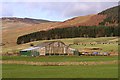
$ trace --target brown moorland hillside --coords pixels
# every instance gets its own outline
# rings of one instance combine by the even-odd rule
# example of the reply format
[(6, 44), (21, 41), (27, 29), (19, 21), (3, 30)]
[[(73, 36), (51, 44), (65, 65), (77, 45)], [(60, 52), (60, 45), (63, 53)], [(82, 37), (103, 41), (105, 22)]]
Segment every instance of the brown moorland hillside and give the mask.
[(88, 15), (86, 16), (81, 16), (77, 17), (61, 22), (53, 22), (37, 23), (38, 24), (34, 23), (28, 23), (21, 21), (18, 20), (14, 21), (11, 22), (11, 21), (2, 20), (3, 32), (2, 30), (3, 35), (2, 40), (3, 40), (3, 44), (4, 44), (6, 45), (2, 47), (7, 47), (17, 45), (16, 42), (17, 38), (22, 35), (27, 34), (34, 32), (40, 31), (43, 30), (49, 30), (53, 28), (62, 28), (76, 26), (98, 26), (100, 22), (102, 22), (105, 18), (105, 16), (103, 15)]
[(120, 5), (113, 7), (103, 11), (97, 14), (102, 15), (106, 15), (106, 19), (105, 17), (104, 21), (101, 22), (100, 25), (113, 26), (118, 26), (119, 19), (120, 11)]
[[(56, 24), (56, 22), (52, 23), (54, 22), (43, 23), (37, 24), (29, 24), (18, 22), (10, 23), (6, 22), (5, 24), (3, 20), (2, 26), (5, 26), (6, 26), (5, 28), (3, 27), (2, 34), (2, 40), (4, 45), (5, 43), (5, 46), (12, 46), (16, 45), (16, 41), (18, 37), (19, 36), (33, 32), (35, 32), (41, 30), (45, 30), (49, 28), (48, 26), (50, 26)], [(9, 27), (7, 27), (8, 26), (9, 24)], [(19, 26), (21, 27), (18, 27)]]
[[(17, 45), (16, 42), (17, 38), (22, 35), (28, 34), (30, 33), (39, 31), (44, 30), (49, 30), (53, 28), (60, 28), (71, 27), (76, 26), (74, 27), (83, 26), (94, 26), (105, 25), (110, 26), (111, 25), (115, 23), (115, 25), (118, 25), (118, 21), (115, 21), (115, 20), (117, 17), (118, 6), (105, 10), (104, 11), (97, 14), (84, 16), (80, 16), (72, 18), (62, 22), (57, 22), (45, 20), (41, 20), (26, 18), (6, 18), (8, 17), (0, 19), (1, 21), (2, 19), (2, 42), (3, 40), (2, 44), (6, 44), (2, 47), (10, 47), (16, 45)], [(107, 23), (111, 23), (108, 25), (107, 24)]]
[(48, 30), (54, 28), (59, 28), (68, 27), (71, 25), (69, 24), (77, 25), (75, 24), (84, 22), (90, 18), (92, 16), (79, 16), (81, 17), (77, 17), (73, 19), (72, 19), (62, 22), (47, 22), (39, 23), (35, 23), (31, 21), (31, 23), (26, 22), (25, 23), (23, 19), (19, 19), (15, 18), (14, 19), (10, 18), (12, 19), (6, 18), (2, 18), (2, 29), (3, 29), (2, 31), (3, 35), (2, 33), (2, 38), (3, 44), (4, 44), (6, 45), (2, 47), (5, 47), (12, 46), (16, 45), (16, 41), (19, 35), (20, 36), (26, 34), (27, 34), (38, 31), (44, 30)]

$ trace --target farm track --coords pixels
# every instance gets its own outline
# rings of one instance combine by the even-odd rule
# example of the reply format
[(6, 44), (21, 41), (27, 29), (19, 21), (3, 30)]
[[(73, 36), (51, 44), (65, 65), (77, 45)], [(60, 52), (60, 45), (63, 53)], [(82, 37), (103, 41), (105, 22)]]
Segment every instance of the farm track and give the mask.
[(20, 61), (6, 60), (2, 60), (4, 61), (0, 60), (0, 64), (19, 64), (30, 65), (43, 66), (63, 66), (76, 65), (76, 66), (79, 65), (96, 65), (109, 64), (118, 64), (118, 61), (116, 60), (110, 61), (106, 61), (94, 62), (96, 61), (87, 62), (83, 61), (85, 62), (34, 62), (30, 61), (32, 62), (28, 61), (30, 62), (26, 61)]

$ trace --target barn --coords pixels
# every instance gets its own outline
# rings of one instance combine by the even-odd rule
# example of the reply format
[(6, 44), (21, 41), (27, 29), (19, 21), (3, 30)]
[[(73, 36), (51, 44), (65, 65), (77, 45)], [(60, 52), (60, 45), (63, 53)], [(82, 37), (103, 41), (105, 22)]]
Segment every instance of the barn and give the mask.
[(36, 53), (39, 53), (40, 57), (42, 55), (74, 55), (75, 49), (71, 48), (65, 44), (61, 41), (46, 41), (48, 42), (44, 42), (37, 45), (31, 48), (25, 49), (20, 51), (21, 54), (29, 54), (27, 53), (32, 54), (36, 55)]

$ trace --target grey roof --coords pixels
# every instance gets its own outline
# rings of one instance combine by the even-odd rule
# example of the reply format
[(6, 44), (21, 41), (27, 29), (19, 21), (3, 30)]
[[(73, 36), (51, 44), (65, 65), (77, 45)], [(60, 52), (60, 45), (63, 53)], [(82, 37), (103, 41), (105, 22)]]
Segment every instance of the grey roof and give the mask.
[(51, 44), (55, 42), (60, 42), (64, 44), (66, 46), (62, 41), (46, 41), (48, 42), (44, 42), (37, 45), (37, 47), (44, 47)]
[[(46, 41), (48, 42), (43, 42), (39, 44), (36, 46), (25, 49), (21, 50), (22, 51), (28, 51), (37, 49), (48, 46), (49, 45), (55, 42), (59, 42), (64, 44), (64, 45), (68, 47), (69, 46), (65, 45), (62, 41)], [(71, 47), (71, 49), (72, 49), (72, 48)]]
[(23, 51), (28, 51), (32, 50), (39, 49), (39, 47), (31, 47), (26, 49), (20, 50)]

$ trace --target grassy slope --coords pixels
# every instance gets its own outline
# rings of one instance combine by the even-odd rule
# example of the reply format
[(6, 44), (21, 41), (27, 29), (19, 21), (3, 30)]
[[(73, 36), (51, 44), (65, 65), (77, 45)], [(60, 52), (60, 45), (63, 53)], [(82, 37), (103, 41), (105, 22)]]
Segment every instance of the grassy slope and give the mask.
[(82, 50), (83, 48), (94, 47), (99, 47), (103, 49), (101, 52), (108, 52), (112, 51), (117, 52), (118, 51), (118, 47), (117, 44), (103, 44), (105, 45), (101, 44), (98, 44), (93, 46), (89, 45), (85, 46), (81, 45), (76, 45), (70, 46), (73, 48)]
[(35, 66), (21, 65), (5, 64), (3, 66), (3, 78), (117, 78), (118, 76), (118, 66), (113, 64), (114, 65), (104, 65), (88, 66)]
[[(102, 42), (112, 40), (119, 39), (115, 37), (102, 37), (100, 38), (73, 38), (59, 39), (53, 39), (56, 40), (60, 40), (64, 42), (64, 43), (68, 45), (69, 44), (73, 44), (74, 40), (79, 40), (81, 42), (89, 42), (102, 41)], [(116, 44), (99, 44), (94, 46), (88, 45), (84, 46), (80, 45), (74, 45), (70, 46), (73, 48), (80, 49), (86, 47), (98, 47), (103, 48), (103, 51), (108, 51), (108, 52), (112, 50), (116, 52), (118, 52), (118, 45)], [(48, 41), (48, 40), (39, 40), (41, 41), (36, 41), (24, 44), (13, 46), (4, 48), (3, 46), (3, 51), (2, 49), (3, 53), (13, 51), (19, 51), (20, 49), (24, 49), (30, 47), (30, 46), (31, 43), (35, 44), (35, 45), (40, 43), (43, 42)], [(49, 41), (53, 41), (54, 40), (50, 40)]]

